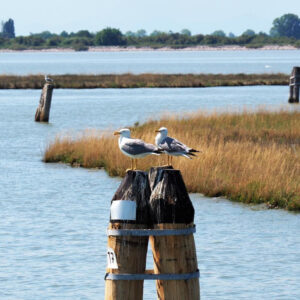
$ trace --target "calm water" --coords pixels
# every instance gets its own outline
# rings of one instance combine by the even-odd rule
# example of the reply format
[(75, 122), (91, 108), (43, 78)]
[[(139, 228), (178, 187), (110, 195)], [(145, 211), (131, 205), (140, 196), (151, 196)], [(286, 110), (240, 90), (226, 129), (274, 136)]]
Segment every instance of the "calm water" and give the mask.
[[(199, 110), (242, 110), (245, 106), (253, 108), (263, 105), (277, 109), (287, 104), (288, 87), (242, 87), (235, 88), (180, 89), (78, 90), (54, 90), (50, 124), (40, 124), (33, 121), (39, 99), (40, 91), (32, 90), (0, 90), (0, 244), (0, 299), (7, 300), (23, 299), (28, 300), (51, 299), (102, 299), (104, 292), (104, 275), (106, 263), (106, 236), (104, 232), (108, 224), (110, 199), (120, 182), (120, 178), (109, 178), (104, 171), (94, 171), (72, 168), (59, 164), (45, 164), (41, 162), (43, 151), (48, 141), (61, 131), (75, 131), (87, 128), (114, 129), (157, 115), (164, 111), (178, 112)], [(300, 299), (300, 234), (300, 216), (281, 210), (266, 210), (260, 207), (242, 205), (221, 199), (210, 199), (194, 194), (192, 198), (196, 211), (195, 222), (197, 226), (196, 243), (201, 278), (201, 299), (221, 300), (228, 299)], [(156, 299), (154, 282), (145, 282), (145, 299)], [(148, 264), (150, 268), (152, 259), (149, 251)]]
[(26, 52), (10, 53), (0, 53), (0, 74), (18, 74), (22, 75), (27, 74), (46, 73), (50, 74), (83, 73), (103, 74), (112, 73), (143, 73), (147, 72), (156, 73), (274, 73), (281, 72), (290, 74), (293, 66), (300, 66), (300, 50), (267, 50), (261, 51), (255, 50), (241, 51), (160, 51), (144, 51), (138, 52), (134, 51), (122, 52), (58, 52), (30, 53)]

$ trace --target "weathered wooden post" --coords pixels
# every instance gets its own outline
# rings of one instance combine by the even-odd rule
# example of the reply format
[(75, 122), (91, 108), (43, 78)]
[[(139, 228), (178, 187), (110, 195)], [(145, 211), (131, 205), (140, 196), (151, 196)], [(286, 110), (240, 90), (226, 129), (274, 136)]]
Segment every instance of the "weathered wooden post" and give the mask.
[(300, 79), (300, 67), (294, 67), (290, 78), (290, 85), (289, 83), (290, 90), (290, 94), (288, 102), (291, 103), (299, 103), (299, 97)]
[(39, 105), (36, 111), (35, 117), (35, 121), (40, 122), (48, 122), (50, 113), (51, 103), (54, 85), (51, 83), (46, 82), (43, 87), (39, 103)]
[(160, 279), (156, 281), (158, 299), (171, 300), (196, 300), (200, 299), (199, 275), (193, 231), (195, 233), (194, 220), (194, 209), (186, 189), (183, 179), (179, 170), (167, 169), (158, 167), (150, 169), (149, 176), (151, 180), (150, 213), (154, 228), (159, 230), (170, 231), (170, 235), (157, 235), (150, 236), (150, 240), (154, 261), (154, 274), (170, 274), (168, 280)]
[(108, 229), (107, 272), (105, 279), (105, 300), (141, 300), (143, 297), (143, 280), (139, 279), (135, 280), (134, 277), (137, 274), (145, 274), (147, 249), (148, 245), (148, 236), (135, 236), (134, 231), (132, 235), (129, 233), (137, 229), (141, 229), (148, 228), (149, 216), (149, 206), (150, 188), (147, 173), (140, 171), (128, 171), (112, 199), (110, 221)]

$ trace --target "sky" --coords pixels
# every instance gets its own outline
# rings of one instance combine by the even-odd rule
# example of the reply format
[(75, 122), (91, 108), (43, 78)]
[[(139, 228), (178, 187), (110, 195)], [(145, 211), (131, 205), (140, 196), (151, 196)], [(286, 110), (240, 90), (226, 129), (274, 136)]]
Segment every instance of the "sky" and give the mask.
[(154, 30), (179, 32), (186, 27), (194, 34), (208, 34), (220, 29), (227, 33), (232, 32), (237, 35), (242, 34), (246, 29), (251, 29), (257, 32), (263, 31), (268, 33), (274, 19), (288, 13), (292, 13), (300, 16), (300, 0), (290, 0), (286, 2), (281, 0), (171, 0), (79, 0), (50, 0), (46, 1), (38, 0), (8, 0), (1, 3), (0, 20), (5, 21), (10, 18), (14, 19), (16, 35), (26, 35), (47, 30), (58, 34), (63, 31), (74, 32), (85, 29), (95, 33), (107, 27), (119, 28), (123, 32), (144, 29), (149, 33)]

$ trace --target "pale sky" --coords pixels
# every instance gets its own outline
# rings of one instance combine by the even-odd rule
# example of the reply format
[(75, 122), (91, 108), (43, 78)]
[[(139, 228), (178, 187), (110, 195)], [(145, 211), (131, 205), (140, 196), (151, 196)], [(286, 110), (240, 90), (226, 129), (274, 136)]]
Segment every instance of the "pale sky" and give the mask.
[(134, 31), (144, 28), (148, 34), (155, 30), (179, 32), (184, 28), (191, 30), (192, 34), (202, 33), (207, 34), (219, 29), (239, 35), (247, 29), (252, 29), (257, 32), (261, 31), (268, 32), (275, 18), (287, 13), (294, 13), (300, 17), (300, 0), (291, 0), (287, 1), (277, 0), (171, 0), (99, 0), (49, 0), (45, 1), (39, 0), (5, 0), (1, 1), (0, 20), (14, 19), (15, 23), (16, 35), (26, 35), (47, 30), (55, 33), (59, 33), (64, 30), (68, 32), (86, 29), (92, 32), (97, 32), (106, 27), (113, 27), (118, 28), (124, 33), (129, 30)]

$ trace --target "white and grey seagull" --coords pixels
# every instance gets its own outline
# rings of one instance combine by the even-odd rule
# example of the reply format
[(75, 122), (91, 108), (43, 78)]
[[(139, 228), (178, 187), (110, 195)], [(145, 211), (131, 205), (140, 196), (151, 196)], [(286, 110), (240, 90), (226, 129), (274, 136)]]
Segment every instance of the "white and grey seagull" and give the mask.
[(49, 76), (48, 78), (48, 75), (45, 75), (45, 82), (48, 83), (53, 83), (53, 78), (52, 80)]
[(172, 164), (172, 156), (183, 156), (187, 158), (191, 159), (192, 156), (196, 156), (195, 153), (202, 152), (197, 150), (196, 150), (187, 146), (179, 141), (173, 138), (168, 136), (168, 132), (167, 128), (163, 127), (159, 128), (161, 129), (154, 131), (158, 133), (157, 134), (155, 140), (156, 145), (161, 149), (168, 155), (168, 165)]
[(137, 166), (136, 158), (142, 158), (149, 155), (153, 154), (155, 155), (159, 155), (164, 152), (153, 144), (145, 143), (143, 140), (139, 139), (135, 139), (131, 138), (130, 134), (130, 130), (126, 128), (121, 129), (121, 130), (114, 132), (114, 135), (119, 135), (119, 139), (118, 141), (119, 147), (122, 153), (131, 158), (131, 170), (136, 170)]

